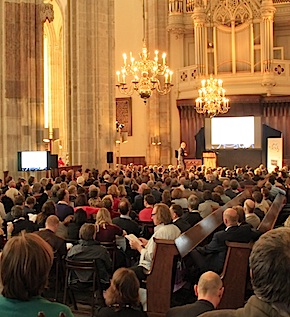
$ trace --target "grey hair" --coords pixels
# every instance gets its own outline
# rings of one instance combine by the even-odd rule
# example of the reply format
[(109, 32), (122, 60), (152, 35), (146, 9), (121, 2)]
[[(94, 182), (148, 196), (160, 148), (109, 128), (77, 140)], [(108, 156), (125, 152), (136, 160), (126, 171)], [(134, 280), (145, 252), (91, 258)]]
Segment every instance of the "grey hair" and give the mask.
[(252, 281), (254, 292), (261, 299), (266, 302), (277, 305), (290, 312), (290, 232), (290, 228), (281, 227), (277, 229), (271, 230), (261, 236), (254, 246), (250, 258), (250, 266), (252, 273)]
[(193, 209), (197, 209), (199, 204), (199, 198), (195, 195), (190, 195), (188, 198), (188, 202), (189, 208), (193, 210)]

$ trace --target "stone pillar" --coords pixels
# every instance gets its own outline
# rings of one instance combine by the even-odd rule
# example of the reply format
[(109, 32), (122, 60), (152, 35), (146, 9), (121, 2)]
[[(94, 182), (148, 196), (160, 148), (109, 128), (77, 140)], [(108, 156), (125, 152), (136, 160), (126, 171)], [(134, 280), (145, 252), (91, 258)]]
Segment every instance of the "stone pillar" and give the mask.
[(4, 18), (4, 1), (0, 1), (0, 178), (3, 179), (3, 171), (8, 169), (8, 165), (6, 155), (7, 149), (7, 145), (6, 138), (4, 132), (6, 133), (7, 129), (5, 126), (4, 113), (6, 113), (5, 104), (5, 72), (4, 74), (5, 66), (5, 48), (4, 50), (5, 43), (4, 30), (5, 32), (4, 25), (5, 27)]
[(8, 170), (14, 177), (17, 176), (17, 151), (28, 150), (40, 150), (43, 146), (41, 135), (43, 123), (43, 18), (45, 20), (46, 9), (44, 8), (41, 0), (9, 0), (5, 1), (1, 1), (0, 19), (1, 27), (0, 41), (1, 63), (1, 93), (1, 118), (0, 126), (2, 139), (1, 140), (1, 151), (2, 159), (0, 163), (0, 170), (4, 171)]
[[(171, 145), (170, 141), (171, 139), (170, 124), (171, 120), (170, 113), (170, 95), (161, 96), (155, 91), (148, 101), (146, 106), (147, 108), (148, 143), (146, 159), (147, 157), (147, 164), (153, 164), (157, 163), (168, 164), (171, 162)], [(147, 13), (148, 21), (148, 48), (151, 53), (151, 59), (156, 48), (161, 54), (164, 52), (169, 52), (169, 33), (167, 32), (168, 10), (168, 5), (167, 1), (153, 0), (147, 0), (148, 15)], [(149, 139), (154, 136), (160, 136), (161, 145), (157, 145), (153, 146)], [(169, 61), (171, 57), (166, 57), (166, 63), (170, 66)]]
[(192, 17), (194, 24), (194, 34), (195, 56), (195, 64), (197, 68), (198, 75), (203, 76), (205, 75), (207, 52), (206, 33), (206, 14), (204, 5), (203, 1), (197, 1), (195, 2), (194, 13), (193, 12)]
[(276, 10), (273, 4), (273, 0), (263, 0), (261, 6), (261, 54), (262, 68), (263, 76), (262, 85), (266, 87), (267, 95), (270, 96), (272, 88), (275, 84), (274, 76), (272, 67), (273, 57), (273, 30), (274, 14)]
[(66, 54), (68, 62), (67, 67), (67, 104), (68, 136), (70, 164), (82, 164), (84, 168), (98, 167), (100, 170), (109, 167), (106, 163), (106, 155), (107, 151), (114, 151), (115, 147), (115, 100), (114, 95), (115, 91), (114, 42), (114, 0), (74, 0), (68, 2), (66, 17), (66, 47), (67, 49)]

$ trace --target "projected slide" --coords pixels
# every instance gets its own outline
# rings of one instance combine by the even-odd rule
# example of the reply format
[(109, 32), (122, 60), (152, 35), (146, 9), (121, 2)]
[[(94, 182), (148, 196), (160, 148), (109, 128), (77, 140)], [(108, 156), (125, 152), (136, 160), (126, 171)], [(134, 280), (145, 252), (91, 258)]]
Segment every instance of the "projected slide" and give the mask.
[(37, 171), (46, 170), (48, 165), (47, 158), (47, 152), (45, 151), (28, 151), (26, 152), (22, 152), (21, 159), (21, 167), (22, 171)]
[(255, 124), (254, 117), (217, 117), (211, 119), (211, 141), (212, 149), (241, 148), (254, 148), (255, 140)]

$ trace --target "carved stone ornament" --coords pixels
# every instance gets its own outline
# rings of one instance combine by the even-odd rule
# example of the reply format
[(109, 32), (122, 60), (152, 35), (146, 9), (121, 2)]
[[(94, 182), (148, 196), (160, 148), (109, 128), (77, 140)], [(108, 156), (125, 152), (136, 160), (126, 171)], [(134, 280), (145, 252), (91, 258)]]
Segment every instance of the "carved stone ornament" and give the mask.
[(45, 21), (47, 20), (51, 23), (54, 19), (54, 14), (53, 5), (49, 3), (42, 3), (39, 7), (39, 11), (40, 21), (43, 23), (47, 22)]

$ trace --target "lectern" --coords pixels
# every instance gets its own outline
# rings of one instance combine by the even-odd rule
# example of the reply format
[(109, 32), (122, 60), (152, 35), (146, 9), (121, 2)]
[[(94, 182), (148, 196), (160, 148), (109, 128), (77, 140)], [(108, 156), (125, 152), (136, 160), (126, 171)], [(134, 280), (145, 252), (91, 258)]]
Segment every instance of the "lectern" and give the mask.
[(208, 168), (216, 168), (217, 166), (217, 156), (215, 152), (203, 152), (203, 165), (204, 165)]

